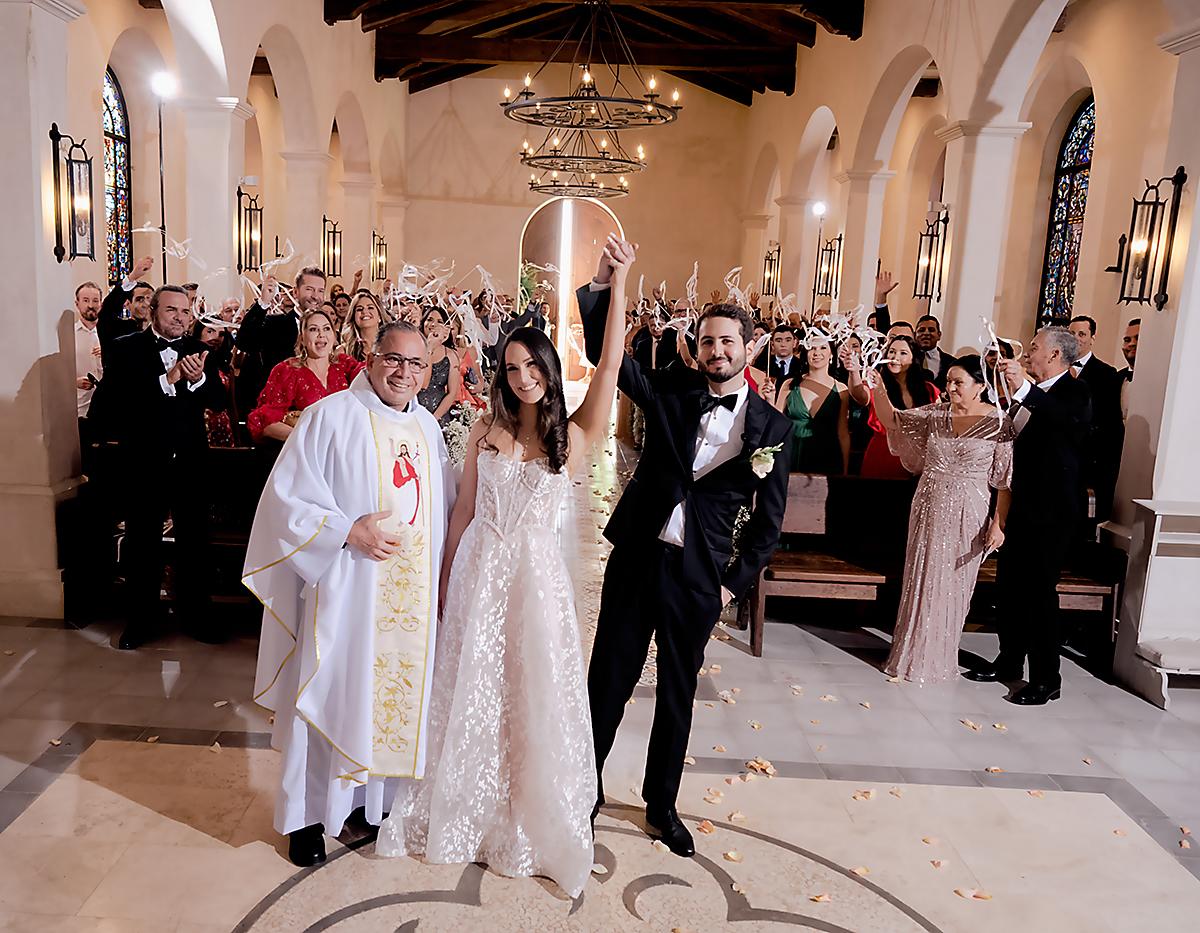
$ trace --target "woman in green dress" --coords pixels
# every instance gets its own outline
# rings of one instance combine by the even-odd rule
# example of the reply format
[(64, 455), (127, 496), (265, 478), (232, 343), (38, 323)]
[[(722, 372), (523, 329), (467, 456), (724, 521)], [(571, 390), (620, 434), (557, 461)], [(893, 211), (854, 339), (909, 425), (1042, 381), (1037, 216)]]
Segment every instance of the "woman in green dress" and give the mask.
[(850, 441), (848, 415), (849, 405), (848, 387), (834, 378), (829, 371), (833, 357), (831, 345), (826, 338), (813, 338), (805, 354), (806, 365), (802, 376), (783, 381), (776, 397), (776, 407), (791, 419), (793, 426), (790, 463), (792, 471), (840, 476), (848, 471)]

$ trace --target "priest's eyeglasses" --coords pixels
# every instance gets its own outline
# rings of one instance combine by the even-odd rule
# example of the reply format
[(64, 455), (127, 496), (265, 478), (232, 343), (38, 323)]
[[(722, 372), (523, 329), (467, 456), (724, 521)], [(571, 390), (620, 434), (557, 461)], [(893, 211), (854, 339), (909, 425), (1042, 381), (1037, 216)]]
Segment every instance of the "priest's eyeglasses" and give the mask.
[(385, 368), (392, 370), (400, 369), (407, 365), (408, 370), (416, 374), (422, 374), (428, 366), (427, 362), (419, 358), (411, 357), (404, 357), (398, 354), (389, 353), (381, 355), (381, 360)]

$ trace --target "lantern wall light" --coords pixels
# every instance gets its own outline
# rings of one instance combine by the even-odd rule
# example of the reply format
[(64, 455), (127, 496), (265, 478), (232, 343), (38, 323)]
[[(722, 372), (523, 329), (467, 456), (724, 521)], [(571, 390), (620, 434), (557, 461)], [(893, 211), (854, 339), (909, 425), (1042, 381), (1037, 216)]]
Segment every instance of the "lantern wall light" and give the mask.
[(336, 222), (323, 215), (322, 226), (321, 266), (327, 277), (332, 278), (340, 277), (342, 269), (341, 260), (341, 254), (342, 232)]
[(237, 270), (239, 274), (247, 270), (259, 268), (262, 264), (262, 225), (263, 209), (259, 204), (258, 195), (252, 196), (239, 186), (237, 190)]
[[(1119, 303), (1151, 303), (1161, 312), (1168, 301), (1169, 270), (1183, 186), (1187, 180), (1186, 171), (1181, 164), (1172, 176), (1165, 176), (1152, 185), (1147, 179), (1142, 197), (1134, 198), (1129, 233), (1119, 238), (1117, 263), (1105, 271), (1122, 273)], [(1172, 187), (1170, 201), (1163, 195), (1162, 186), (1168, 182)]]
[[(77, 143), (72, 137), (59, 131), (56, 123), (52, 123), (49, 135), (52, 145), (55, 229), (56, 240), (54, 254), (59, 263), (81, 257), (95, 260), (92, 188), (92, 161), (85, 149), (86, 140)], [(65, 199), (66, 205), (67, 232), (65, 245), (63, 226)], [(62, 176), (62, 163), (65, 163), (66, 179), (65, 191)], [(61, 144), (66, 139), (69, 144), (64, 154)]]
[(927, 219), (924, 231), (919, 235), (917, 261), (914, 277), (914, 287), (913, 298), (942, 301), (942, 283), (949, 216), (948, 208), (942, 205), (934, 205), (933, 219)]
[(371, 281), (381, 281), (386, 279), (388, 262), (386, 238), (372, 231), (372, 242), (370, 262), (371, 276)]
[(771, 241), (768, 246), (768, 250), (764, 258), (764, 264), (761, 293), (765, 297), (778, 295), (778, 281), (780, 273), (781, 253), (781, 244), (776, 241)]

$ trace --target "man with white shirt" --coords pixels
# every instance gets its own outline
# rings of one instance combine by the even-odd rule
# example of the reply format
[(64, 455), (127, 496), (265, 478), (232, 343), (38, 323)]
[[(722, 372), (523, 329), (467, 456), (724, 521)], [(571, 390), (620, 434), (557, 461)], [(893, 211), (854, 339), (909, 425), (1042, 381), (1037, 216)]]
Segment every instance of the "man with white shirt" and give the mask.
[(1069, 329), (1077, 341), (1078, 355), (1072, 366), (1072, 374), (1087, 384), (1092, 396), (1093, 418), (1089, 438), (1088, 461), (1085, 480), (1096, 496), (1096, 520), (1105, 521), (1110, 515), (1124, 439), (1124, 421), (1121, 410), (1121, 391), (1124, 383), (1114, 367), (1095, 356), (1093, 351), (1097, 330), (1096, 321), (1090, 317), (1080, 315), (1070, 320)]
[(939, 389), (944, 392), (946, 387), (946, 376), (950, 368), (957, 363), (957, 358), (940, 349), (939, 344), (942, 334), (939, 321), (935, 316), (927, 314), (918, 318), (914, 334), (914, 340), (921, 352), (921, 366), (930, 374), (930, 378)]
[[(97, 325), (103, 296), (98, 285), (90, 281), (82, 284), (75, 290), (75, 302), (76, 318), (74, 326), (76, 357), (77, 414), (81, 422), (87, 418), (94, 389), (103, 372), (100, 344)], [(85, 433), (81, 426), (81, 434)]]
[(203, 411), (225, 408), (225, 389), (206, 346), (185, 332), (194, 319), (187, 293), (180, 287), (167, 285), (156, 290), (150, 302), (150, 326), (114, 341), (108, 356), (102, 390), (95, 403), (104, 405), (106, 422), (116, 430), (121, 462), (119, 474), (128, 485), (124, 501), (126, 531), (121, 554), (127, 593), (127, 625), (117, 647), (131, 650), (151, 639), (159, 629), (159, 597), (163, 559), (163, 525), (169, 513), (173, 521), (176, 612), (192, 635), (203, 641), (220, 641), (223, 633), (209, 609), (208, 495), (211, 479), (206, 470), (207, 438)]
[(1068, 375), (1077, 350), (1074, 336), (1064, 327), (1047, 327), (1038, 332), (1026, 353), (1025, 364), (1015, 359), (1002, 359), (997, 366), (1011, 390), (1012, 402), (1009, 409), (1019, 434), (1014, 444), (1014, 468), (1008, 513), (999, 517), (1006, 537), (997, 565), (997, 620), (1001, 649), (995, 661), (963, 675), (976, 682), (1012, 682), (1022, 680), (1026, 658), (1029, 662), (1029, 681), (1005, 699), (1018, 705), (1042, 705), (1061, 696), (1060, 656), (1061, 632), (1057, 586), (1065, 560), (1086, 513), (1084, 478), (1085, 444), (1091, 417), (1091, 399), (1087, 384)]
[[(600, 792), (593, 819), (603, 802), (603, 766), (644, 665), (652, 635), (657, 645), (656, 703), (642, 790), (648, 826), (679, 856), (692, 856), (695, 847), (675, 808), (689, 735), (698, 673), (710, 635), (725, 604), (746, 592), (776, 547), (786, 504), (788, 474), (787, 445), (792, 423), (748, 387), (745, 379), (746, 349), (754, 328), (749, 313), (734, 304), (717, 304), (701, 315), (697, 327), (697, 369), (678, 367), (651, 373), (626, 354), (617, 384), (646, 415), (644, 453), (604, 532), (614, 547), (607, 564), (588, 683)], [(577, 291), (589, 359), (598, 359), (604, 336), (611, 269), (603, 259), (595, 280)], [(751, 512), (734, 554), (733, 530), (743, 507)], [(631, 250), (627, 243), (610, 240), (610, 249)]]

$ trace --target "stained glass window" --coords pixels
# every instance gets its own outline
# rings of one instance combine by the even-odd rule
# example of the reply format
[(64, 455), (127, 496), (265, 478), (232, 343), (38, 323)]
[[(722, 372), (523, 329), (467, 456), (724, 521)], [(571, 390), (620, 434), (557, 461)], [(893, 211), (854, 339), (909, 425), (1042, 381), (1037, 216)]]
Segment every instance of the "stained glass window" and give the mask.
[(122, 281), (132, 267), (131, 168), (130, 155), (130, 137), (126, 104), (118, 80), (111, 69), (107, 69), (104, 76), (103, 106), (106, 232), (109, 284), (114, 285)]
[(1074, 114), (1063, 137), (1057, 160), (1052, 193), (1037, 319), (1038, 327), (1054, 324), (1066, 325), (1071, 317), (1094, 143), (1095, 119), (1094, 97), (1088, 97)]

